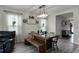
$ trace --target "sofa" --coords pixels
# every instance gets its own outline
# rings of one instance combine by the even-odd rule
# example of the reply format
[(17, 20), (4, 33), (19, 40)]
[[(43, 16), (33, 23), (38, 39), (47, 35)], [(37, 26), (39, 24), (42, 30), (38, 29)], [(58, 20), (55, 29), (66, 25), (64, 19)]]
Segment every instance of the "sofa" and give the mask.
[(0, 53), (8, 53), (13, 51), (15, 44), (15, 31), (0, 31)]

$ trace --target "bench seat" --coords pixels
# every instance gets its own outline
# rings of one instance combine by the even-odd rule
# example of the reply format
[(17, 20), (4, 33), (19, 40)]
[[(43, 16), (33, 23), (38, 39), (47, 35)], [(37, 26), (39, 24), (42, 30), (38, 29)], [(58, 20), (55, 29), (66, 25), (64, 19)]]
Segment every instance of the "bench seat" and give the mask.
[(36, 47), (39, 53), (44, 53), (45, 51), (45, 44), (41, 42), (40, 41), (35, 39), (31, 39), (27, 38), (26, 40), (25, 38), (25, 42), (29, 42), (31, 44)]

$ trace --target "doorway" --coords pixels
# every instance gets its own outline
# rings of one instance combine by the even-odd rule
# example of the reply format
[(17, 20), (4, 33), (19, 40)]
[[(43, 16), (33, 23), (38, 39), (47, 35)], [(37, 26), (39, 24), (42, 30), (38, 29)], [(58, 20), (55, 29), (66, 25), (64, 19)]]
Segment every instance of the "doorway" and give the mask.
[(67, 13), (61, 14), (56, 16), (56, 34), (60, 36), (60, 38), (70, 39), (70, 40), (73, 44), (74, 31), (74, 21), (73, 12), (69, 12), (71, 13)]

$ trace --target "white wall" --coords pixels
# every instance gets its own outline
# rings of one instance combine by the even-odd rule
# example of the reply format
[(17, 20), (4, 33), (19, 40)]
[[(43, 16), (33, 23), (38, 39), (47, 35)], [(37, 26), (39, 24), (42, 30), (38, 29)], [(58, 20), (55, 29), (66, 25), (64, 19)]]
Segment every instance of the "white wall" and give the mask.
[(62, 20), (64, 20), (64, 17), (60, 15), (58, 16), (56, 16), (56, 34), (61, 36), (62, 26)]
[(76, 10), (75, 8), (74, 15), (74, 42), (75, 44), (79, 44), (79, 8), (77, 8)]
[[(38, 28), (38, 24), (34, 25), (26, 24), (28, 23), (23, 23), (23, 29), (22, 27), (23, 37), (26, 38), (29, 32), (30, 33), (32, 31), (33, 31), (37, 32)], [(29, 15), (30, 17), (30, 14), (28, 13), (24, 13), (23, 18), (27, 19)], [(32, 15), (32, 14), (31, 13), (31, 15)], [(33, 14), (33, 16), (34, 16), (34, 15)]]
[(49, 15), (47, 23), (48, 24), (47, 29), (48, 27), (48, 32), (52, 32), (56, 33), (56, 19), (55, 15)]
[(3, 31), (5, 27), (4, 26), (5, 24), (4, 17), (5, 19), (4, 14), (1, 9), (0, 7), (0, 31)]
[(2, 29), (2, 24), (1, 13), (0, 14), (0, 32)]

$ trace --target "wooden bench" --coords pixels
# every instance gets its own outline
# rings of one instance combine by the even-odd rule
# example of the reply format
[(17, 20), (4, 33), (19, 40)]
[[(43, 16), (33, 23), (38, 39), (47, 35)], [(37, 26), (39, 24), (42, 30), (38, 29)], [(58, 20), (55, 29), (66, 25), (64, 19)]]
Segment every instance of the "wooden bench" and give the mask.
[(25, 44), (29, 44), (29, 43), (36, 47), (39, 53), (44, 53), (46, 49), (45, 48), (45, 44), (41, 41), (36, 39), (32, 39), (26, 38), (25, 40)]

